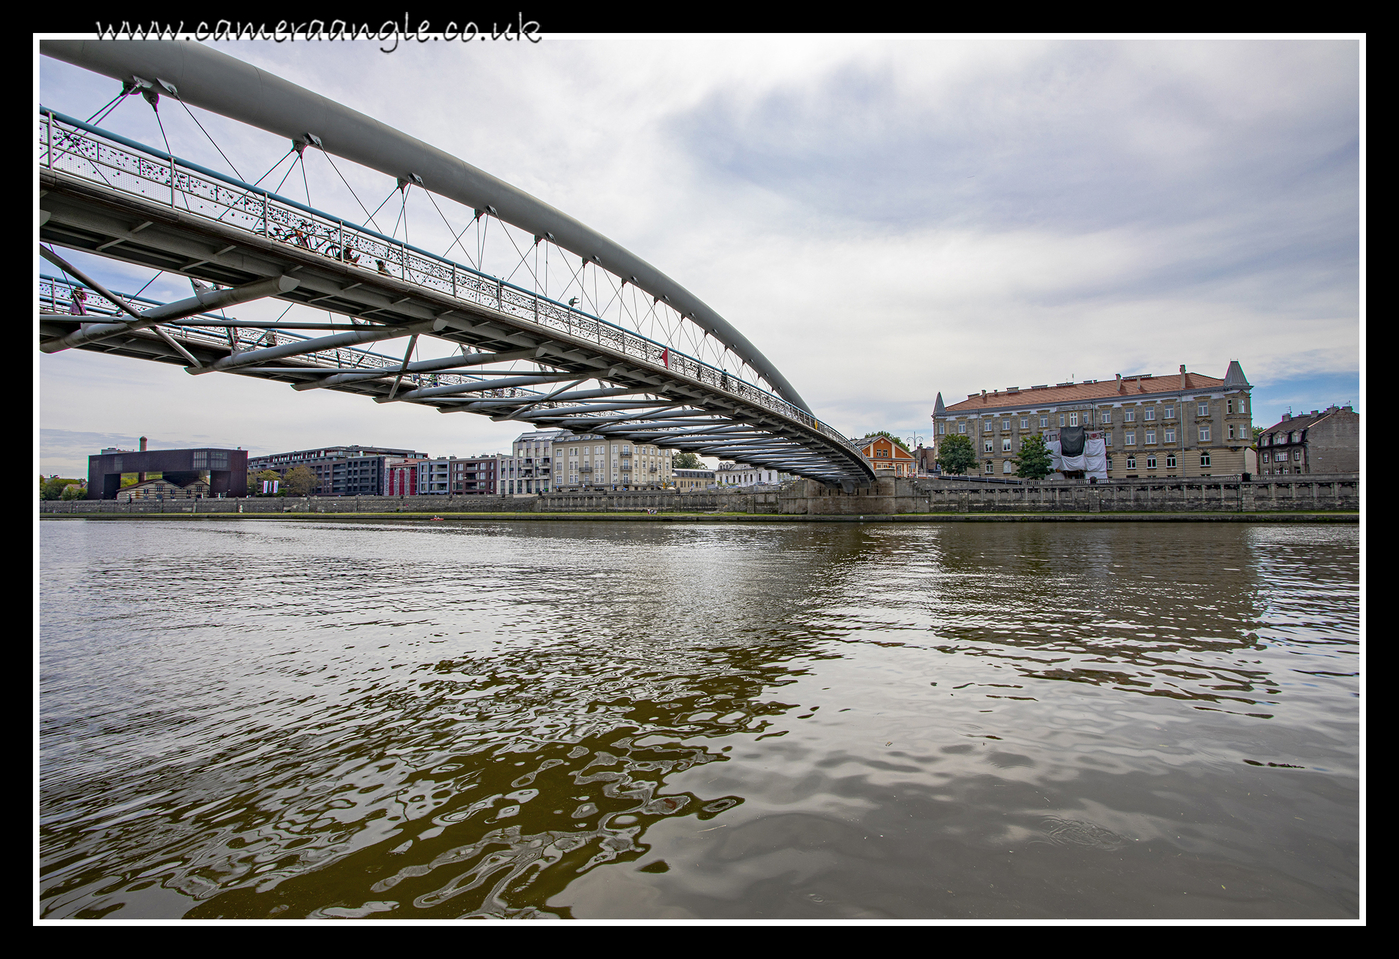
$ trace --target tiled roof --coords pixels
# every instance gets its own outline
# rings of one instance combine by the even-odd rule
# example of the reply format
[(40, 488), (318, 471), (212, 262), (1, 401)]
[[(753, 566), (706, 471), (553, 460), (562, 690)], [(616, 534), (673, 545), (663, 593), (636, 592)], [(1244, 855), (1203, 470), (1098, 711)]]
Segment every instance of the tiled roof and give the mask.
[(1121, 380), (1121, 393), (1116, 378), (1105, 380), (979, 394), (945, 408), (948, 414), (1004, 410), (1023, 410), (1058, 404), (1104, 400), (1125, 400), (1157, 394), (1212, 390), (1224, 387), (1224, 380), (1188, 371), (1184, 376), (1185, 384), (1182, 388), (1182, 375), (1178, 373), (1160, 376), (1125, 377)]
[(853, 441), (854, 445), (862, 450), (881, 440), (888, 441), (892, 446), (894, 458), (912, 458), (912, 454), (890, 438), (881, 434), (872, 434)]
[[(1313, 411), (1309, 414), (1295, 416), (1281, 421), (1263, 430), (1263, 434), (1278, 432), (1288, 432), (1308, 429), (1316, 423), (1342, 410), (1336, 407), (1332, 407), (1325, 410)], [(1348, 410), (1344, 412), (1352, 412)]]

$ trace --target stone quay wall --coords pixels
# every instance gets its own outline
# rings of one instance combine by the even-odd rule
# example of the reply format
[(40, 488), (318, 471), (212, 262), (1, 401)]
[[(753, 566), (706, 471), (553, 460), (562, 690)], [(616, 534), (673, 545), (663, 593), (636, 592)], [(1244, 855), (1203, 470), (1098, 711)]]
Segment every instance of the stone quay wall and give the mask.
[(39, 501), (40, 514), (69, 515), (249, 514), (262, 515), (320, 513), (410, 514), (606, 512), (669, 512), (771, 514), (779, 513), (779, 492), (774, 488), (748, 491), (720, 490), (690, 492), (650, 491), (563, 492), (521, 496), (474, 495), (255, 497), (193, 500), (183, 499), (119, 501), (105, 500)]
[(1030, 481), (1022, 483), (988, 483), (962, 479), (880, 477), (871, 487), (848, 493), (808, 480), (796, 480), (778, 488), (712, 490), (691, 492), (659, 491), (558, 492), (528, 496), (428, 495), (405, 497), (260, 497), (194, 500), (140, 500), (129, 503), (113, 500), (39, 501), (41, 515), (249, 514), (253, 515), (308, 514), (614, 513), (696, 513), (807, 516), (870, 516), (912, 514), (1052, 513), (1231, 513), (1359, 511), (1360, 486), (1357, 474), (1304, 474), (1296, 476), (1254, 478), (1224, 477), (1112, 481), (1101, 483)]
[(870, 488), (847, 494), (808, 480), (782, 497), (781, 512), (810, 515), (888, 515), (927, 513), (1280, 512), (1359, 511), (1360, 503), (1358, 474), (1307, 475), (1259, 478), (1246, 481), (1237, 476), (1113, 481), (1091, 484), (1083, 482), (1027, 481), (1023, 483), (987, 483), (964, 479), (880, 478)]

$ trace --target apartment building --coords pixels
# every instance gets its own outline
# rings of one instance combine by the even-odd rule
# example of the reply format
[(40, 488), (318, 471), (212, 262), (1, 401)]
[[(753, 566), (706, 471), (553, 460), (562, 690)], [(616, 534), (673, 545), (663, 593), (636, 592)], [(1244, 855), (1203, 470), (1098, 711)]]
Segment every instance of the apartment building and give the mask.
[(673, 483), (671, 452), (650, 444), (635, 444), (628, 440), (594, 434), (568, 434), (564, 437), (553, 442), (554, 459), (553, 465), (558, 489), (656, 489), (668, 487)]
[(513, 458), (505, 454), (491, 454), (471, 457), (455, 458), (451, 461), (449, 481), (451, 492), (455, 495), (497, 495), (501, 488), (501, 477), (506, 475)]
[(711, 489), (716, 485), (715, 470), (707, 469), (675, 468), (673, 472), (675, 488), (681, 492), (690, 492)]
[(385, 481), (384, 495), (395, 496), (415, 496), (418, 492), (419, 465), (428, 461), (421, 458), (388, 458), (385, 464)]
[(555, 455), (554, 444), (558, 439), (572, 435), (567, 429), (533, 431), (521, 434), (512, 445), (512, 454), (508, 461), (501, 463), (503, 472), (498, 478), (502, 493), (509, 495), (523, 495), (549, 492), (556, 488), (554, 464)]
[(785, 473), (769, 468), (734, 462), (720, 462), (714, 474), (714, 484), (720, 487), (739, 487), (759, 485), (776, 485), (790, 478), (790, 474)]
[(979, 455), (979, 474), (1000, 477), (1015, 475), (1014, 459), (1025, 437), (1041, 433), (1049, 443), (1058, 440), (1059, 429), (1082, 428), (1090, 440), (1101, 438), (1105, 445), (1107, 478), (1184, 477), (1239, 474), (1246, 470), (1245, 451), (1252, 445), (1250, 386), (1238, 361), (1231, 361), (1222, 379), (1189, 372), (1183, 364), (1177, 374), (1157, 376), (1150, 374), (1118, 375), (1112, 380), (1089, 380), (983, 392), (946, 407), (939, 392), (932, 416), (934, 456), (948, 435), (966, 435)]
[(1258, 473), (1265, 476), (1310, 473), (1358, 473), (1360, 468), (1359, 445), (1359, 416), (1351, 406), (1334, 407), (1298, 416), (1285, 414), (1280, 422), (1264, 430), (1258, 437)]
[(323, 496), (384, 495), (387, 488), (388, 462), (409, 459), (428, 459), (426, 454), (402, 449), (350, 446), (341, 446), (288, 452), (248, 458), (248, 471), (252, 475), (267, 469), (272, 469), (283, 475), (294, 466), (306, 466), (317, 476), (317, 484), (311, 493)]

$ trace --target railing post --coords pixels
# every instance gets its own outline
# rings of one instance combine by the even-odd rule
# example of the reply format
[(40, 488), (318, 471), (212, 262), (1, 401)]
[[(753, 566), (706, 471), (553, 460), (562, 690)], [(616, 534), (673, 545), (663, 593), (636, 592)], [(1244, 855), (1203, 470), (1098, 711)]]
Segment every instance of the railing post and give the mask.
[(46, 165), (52, 171), (53, 143), (53, 118), (52, 113), (48, 113), (46, 117), (47, 136), (46, 149)]
[(171, 196), (171, 201), (172, 209), (176, 207), (175, 198), (175, 159), (173, 154), (170, 154)]

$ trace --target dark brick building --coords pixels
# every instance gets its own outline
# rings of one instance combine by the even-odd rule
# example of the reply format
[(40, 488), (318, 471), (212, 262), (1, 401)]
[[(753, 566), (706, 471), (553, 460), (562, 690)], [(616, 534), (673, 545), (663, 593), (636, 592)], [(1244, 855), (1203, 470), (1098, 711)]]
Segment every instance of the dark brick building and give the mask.
[(158, 473), (175, 486), (184, 487), (201, 479), (208, 482), (210, 497), (242, 497), (246, 495), (248, 454), (245, 450), (208, 448), (199, 449), (147, 450), (144, 436), (141, 441), (142, 449), (136, 451), (110, 449), (89, 457), (87, 499), (117, 499), (123, 474), (138, 474), (139, 480), (146, 480), (146, 474)]
[(1298, 416), (1285, 414), (1280, 422), (1261, 432), (1258, 443), (1258, 472), (1264, 476), (1309, 473), (1358, 473), (1360, 468), (1359, 451), (1359, 415), (1349, 406), (1333, 407)]

